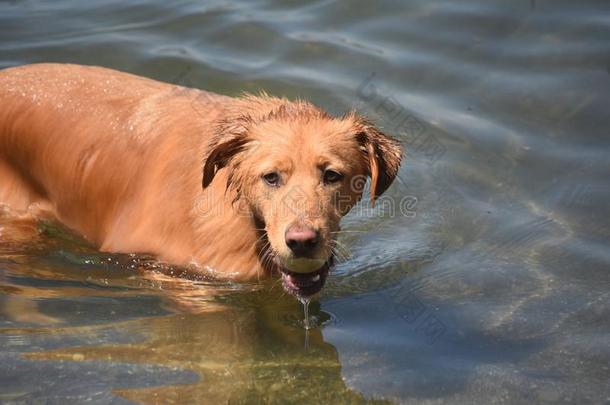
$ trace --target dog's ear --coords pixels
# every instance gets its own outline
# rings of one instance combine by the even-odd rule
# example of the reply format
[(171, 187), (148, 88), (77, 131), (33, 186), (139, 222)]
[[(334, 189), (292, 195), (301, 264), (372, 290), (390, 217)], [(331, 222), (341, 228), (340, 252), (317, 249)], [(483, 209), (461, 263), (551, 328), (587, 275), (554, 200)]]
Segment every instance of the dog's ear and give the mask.
[(252, 123), (252, 118), (246, 115), (242, 115), (237, 117), (222, 120), (217, 126), (214, 134), (207, 146), (207, 155), (205, 158), (203, 168), (202, 187), (205, 188), (211, 183), (218, 170), (228, 165), (232, 158), (238, 153), (245, 149), (249, 142), (248, 135), (248, 131)]
[(358, 131), (357, 138), (368, 169), (368, 174), (371, 179), (370, 193), (371, 193), (370, 199), (373, 206), (377, 198), (386, 191), (396, 177), (400, 166), (403, 154), (403, 149), (401, 145), (397, 140), (386, 135), (365, 119), (359, 117), (358, 122)]

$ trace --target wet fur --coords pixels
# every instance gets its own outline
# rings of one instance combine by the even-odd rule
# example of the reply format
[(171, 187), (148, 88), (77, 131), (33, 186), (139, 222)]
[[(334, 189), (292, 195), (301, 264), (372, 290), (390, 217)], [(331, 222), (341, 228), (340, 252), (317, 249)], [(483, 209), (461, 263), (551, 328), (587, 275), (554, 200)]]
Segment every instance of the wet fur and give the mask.
[[(333, 236), (343, 215), (361, 198), (362, 189), (352, 187), (356, 176), (371, 176), (373, 198), (386, 191), (398, 172), (402, 153), (400, 145), (354, 112), (336, 119), (306, 101), (292, 101), (263, 95), (234, 98), (168, 84), (104, 68), (59, 64), (39, 64), (1, 70), (0, 79), (0, 202), (17, 211), (41, 210), (52, 215), (104, 251), (146, 253), (176, 265), (195, 264), (201, 271), (241, 280), (258, 278), (274, 273), (290, 256), (283, 239), (287, 226), (297, 221), (319, 228), (322, 242), (315, 258), (326, 261), (333, 253)], [(320, 174), (326, 164), (340, 168), (345, 178), (331, 188), (321, 182)], [(280, 170), (286, 183), (272, 190), (260, 179), (266, 170)], [(284, 208), (297, 189), (299, 206)]]

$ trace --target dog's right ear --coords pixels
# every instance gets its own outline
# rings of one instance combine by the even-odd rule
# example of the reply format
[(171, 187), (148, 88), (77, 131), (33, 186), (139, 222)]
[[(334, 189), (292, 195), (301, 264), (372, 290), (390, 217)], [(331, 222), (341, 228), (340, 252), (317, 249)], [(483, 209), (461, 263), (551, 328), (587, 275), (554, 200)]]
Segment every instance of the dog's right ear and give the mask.
[(234, 156), (245, 148), (249, 141), (248, 136), (248, 131), (253, 121), (252, 117), (245, 115), (223, 120), (217, 126), (214, 135), (208, 144), (207, 149), (207, 154), (205, 158), (203, 169), (202, 187), (205, 188), (209, 186), (218, 170), (228, 165), (231, 160)]

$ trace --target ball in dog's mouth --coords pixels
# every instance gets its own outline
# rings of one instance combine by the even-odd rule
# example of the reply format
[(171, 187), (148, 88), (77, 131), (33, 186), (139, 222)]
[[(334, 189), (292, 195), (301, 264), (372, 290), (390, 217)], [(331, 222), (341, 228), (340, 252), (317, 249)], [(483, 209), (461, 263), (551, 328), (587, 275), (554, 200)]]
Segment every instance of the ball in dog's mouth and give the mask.
[(307, 273), (301, 273), (293, 272), (285, 268), (281, 269), (281, 274), (283, 286), (286, 291), (298, 297), (308, 297), (314, 295), (320, 291), (324, 285), (329, 272), (329, 264), (325, 263), (321, 268), (315, 271)]

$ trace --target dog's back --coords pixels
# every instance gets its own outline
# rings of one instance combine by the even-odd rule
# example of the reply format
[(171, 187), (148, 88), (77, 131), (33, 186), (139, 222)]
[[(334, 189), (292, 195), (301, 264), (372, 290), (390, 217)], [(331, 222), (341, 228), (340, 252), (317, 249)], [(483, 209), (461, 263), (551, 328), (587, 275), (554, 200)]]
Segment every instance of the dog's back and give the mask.
[[(2, 104), (0, 111), (0, 202), (20, 211), (34, 204), (45, 206), (64, 223), (80, 232), (96, 244), (103, 244), (121, 213), (137, 200), (140, 209), (150, 208), (150, 218), (159, 217), (153, 210), (161, 208), (156, 193), (140, 194), (147, 188), (145, 184), (176, 170), (188, 170), (189, 164), (200, 165), (200, 154), (191, 152), (200, 147), (206, 133), (197, 127), (206, 123), (205, 114), (193, 121), (191, 103), (195, 95), (188, 91), (182, 92), (175, 86), (103, 68), (71, 65), (40, 64), (0, 70), (0, 97)], [(180, 154), (182, 148), (191, 151), (178, 159), (168, 158), (173, 154)], [(127, 224), (125, 217), (136, 219), (134, 213), (123, 217), (123, 223)], [(170, 164), (179, 164), (183, 168), (171, 168)], [(188, 136), (189, 131), (200, 136)], [(164, 206), (171, 205), (171, 201), (165, 201)], [(215, 114), (210, 108), (210, 118)]]

